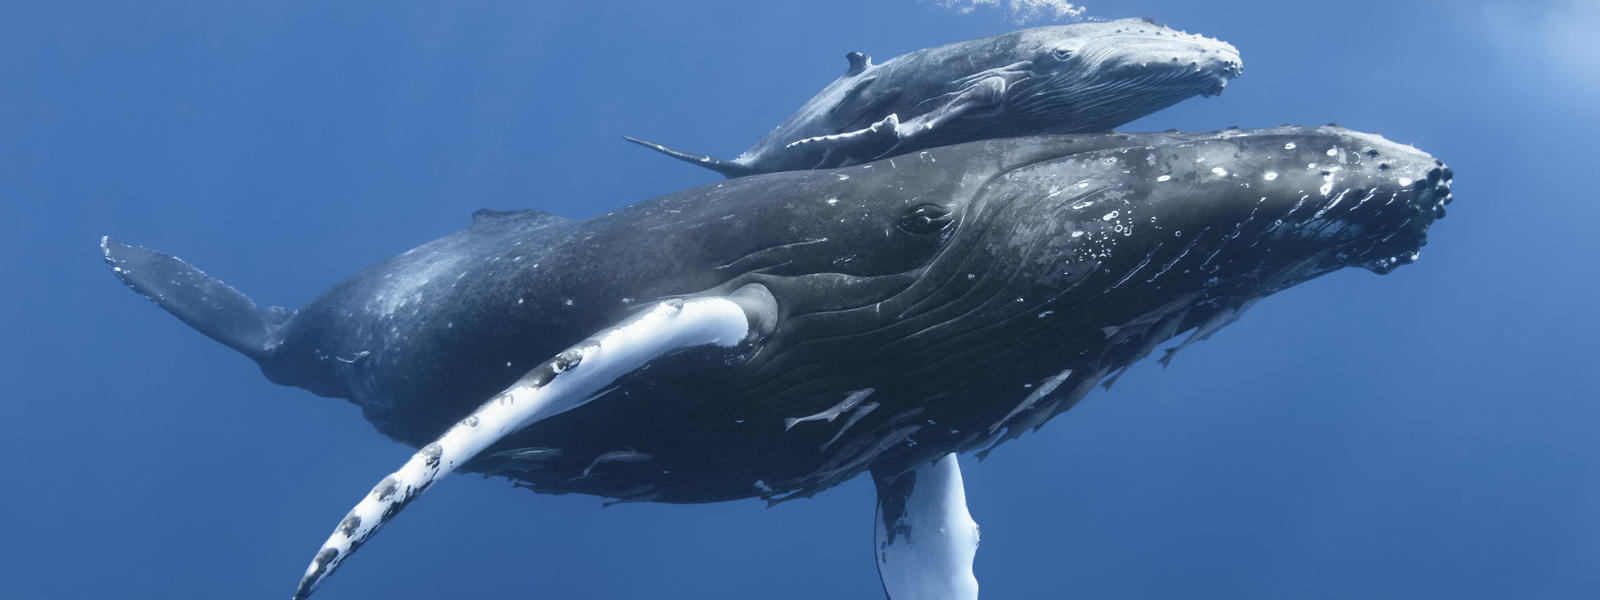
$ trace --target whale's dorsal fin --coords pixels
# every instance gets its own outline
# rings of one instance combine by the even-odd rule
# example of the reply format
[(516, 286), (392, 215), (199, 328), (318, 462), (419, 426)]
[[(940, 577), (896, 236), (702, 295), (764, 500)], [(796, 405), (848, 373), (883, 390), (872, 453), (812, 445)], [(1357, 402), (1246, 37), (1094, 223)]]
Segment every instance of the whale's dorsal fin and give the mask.
[(848, 66), (845, 76), (857, 76), (873, 66), (871, 56), (862, 52), (851, 52), (845, 55), (848, 62)]
[(752, 336), (770, 333), (777, 322), (777, 303), (763, 286), (748, 285), (727, 295), (665, 300), (581, 341), (534, 368), (508, 388), (488, 400), (430, 444), (419, 450), (399, 469), (381, 480), (340, 522), (309, 565), (295, 593), (294, 600), (303, 600), (358, 547), (426, 489), (501, 439), (536, 422), (586, 404), (617, 379), (643, 368), (657, 358), (693, 347), (735, 348)]
[(971, 568), (979, 542), (979, 532), (967, 509), (962, 479), (956, 455), (952, 453), (912, 471), (896, 474), (872, 471), (879, 496), (875, 524), (875, 556), (881, 581), (888, 600), (935, 598), (943, 600), (978, 600), (978, 583)]
[(730, 179), (760, 173), (757, 169), (733, 161), (715, 158), (711, 156), (683, 151), (660, 144), (628, 136), (623, 136), (626, 140), (652, 149), (677, 159), (705, 168), (715, 171)]

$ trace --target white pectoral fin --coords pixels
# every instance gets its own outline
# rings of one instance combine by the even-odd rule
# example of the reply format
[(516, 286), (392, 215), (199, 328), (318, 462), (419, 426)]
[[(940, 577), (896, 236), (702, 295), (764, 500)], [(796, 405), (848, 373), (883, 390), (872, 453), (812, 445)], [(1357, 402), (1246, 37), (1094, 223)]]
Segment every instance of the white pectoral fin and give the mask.
[(885, 592), (889, 600), (975, 600), (978, 596), (978, 583), (971, 569), (979, 541), (979, 529), (967, 510), (963, 485), (956, 454), (949, 454), (930, 464), (900, 475), (886, 477), (874, 472), (878, 501), (875, 523), (875, 556)]
[(882, 119), (862, 129), (834, 134), (811, 137), (794, 141), (787, 144), (786, 149), (809, 145), (820, 145), (830, 148), (842, 148), (854, 145), (891, 142), (894, 138), (900, 125), (899, 115), (892, 113)]
[(400, 469), (386, 477), (344, 517), (308, 567), (293, 598), (304, 599), (355, 550), (423, 491), (500, 439), (535, 422), (580, 406), (603, 387), (659, 357), (681, 349), (704, 346), (734, 347), (765, 325), (772, 313), (762, 302), (771, 300), (764, 290), (750, 294), (742, 290), (729, 296), (669, 300), (656, 305), (573, 346), (530, 371), (507, 389), (490, 399), (432, 443), (415, 453)]

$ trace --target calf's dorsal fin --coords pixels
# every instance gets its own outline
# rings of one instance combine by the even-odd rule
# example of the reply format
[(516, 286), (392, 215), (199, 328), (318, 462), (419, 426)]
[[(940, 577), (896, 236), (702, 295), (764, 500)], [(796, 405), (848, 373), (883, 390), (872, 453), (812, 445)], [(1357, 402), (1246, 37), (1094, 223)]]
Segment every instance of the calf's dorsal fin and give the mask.
[(846, 76), (854, 76), (860, 74), (873, 66), (871, 56), (865, 53), (857, 51), (848, 53), (846, 57), (848, 64)]

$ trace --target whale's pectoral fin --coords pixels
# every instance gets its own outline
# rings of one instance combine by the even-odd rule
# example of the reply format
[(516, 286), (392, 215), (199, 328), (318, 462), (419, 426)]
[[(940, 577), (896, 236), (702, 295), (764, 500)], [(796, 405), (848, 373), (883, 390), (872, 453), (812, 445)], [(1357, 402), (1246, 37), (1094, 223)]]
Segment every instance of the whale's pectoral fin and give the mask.
[(715, 171), (730, 179), (760, 173), (759, 169), (730, 160), (720, 159), (705, 155), (680, 150), (656, 143), (629, 136), (623, 136), (626, 140), (657, 151), (668, 156), (705, 168)]
[(581, 406), (604, 387), (661, 356), (695, 347), (717, 347), (731, 350), (773, 328), (777, 312), (775, 299), (760, 285), (749, 285), (724, 296), (697, 297), (662, 301), (608, 329), (595, 334), (542, 363), (415, 454), (400, 469), (382, 479), (339, 523), (304, 573), (294, 597), (304, 599), (356, 549), (426, 489), (500, 439), (535, 422)]
[(881, 120), (861, 129), (840, 133), (806, 138), (788, 143), (786, 149), (793, 149), (813, 146), (822, 150), (821, 160), (810, 168), (816, 169), (831, 168), (862, 162), (864, 157), (871, 157), (896, 144), (897, 140), (896, 130), (902, 125), (897, 114), (890, 114)]
[(864, 76), (859, 79), (837, 104), (828, 110), (835, 125), (834, 133), (844, 133), (869, 127), (887, 115), (896, 112), (890, 109), (904, 96), (903, 88), (897, 87), (881, 89), (875, 85), (876, 76)]
[(874, 470), (873, 477), (877, 487), (878, 501), (875, 523), (875, 556), (885, 593), (890, 600), (975, 600), (978, 596), (978, 582), (970, 569), (979, 543), (979, 529), (967, 510), (962, 480), (956, 455), (949, 454), (934, 462), (909, 472), (887, 476)]
[(944, 105), (925, 112), (899, 124), (896, 130), (896, 144), (874, 158), (879, 158), (900, 152), (902, 148), (914, 145), (929, 146), (924, 140), (950, 122), (970, 112), (996, 107), (1002, 104), (1008, 84), (1005, 77), (994, 75), (973, 81), (958, 91), (945, 95), (950, 99)]
[(122, 282), (200, 332), (257, 360), (266, 356), (276, 347), (280, 338), (279, 327), (292, 313), (281, 307), (260, 308), (242, 293), (172, 255), (143, 247), (124, 245), (107, 236), (102, 238), (101, 247), (106, 264)]

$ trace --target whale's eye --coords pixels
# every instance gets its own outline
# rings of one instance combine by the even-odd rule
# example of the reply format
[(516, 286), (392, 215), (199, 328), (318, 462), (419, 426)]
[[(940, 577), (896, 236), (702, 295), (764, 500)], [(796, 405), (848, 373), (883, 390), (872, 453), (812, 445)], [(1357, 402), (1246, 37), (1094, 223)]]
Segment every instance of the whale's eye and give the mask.
[(1052, 57), (1059, 61), (1067, 61), (1071, 56), (1071, 51), (1066, 48), (1057, 48), (1052, 51)]
[(938, 232), (954, 221), (952, 211), (943, 205), (928, 203), (916, 206), (907, 211), (898, 224), (900, 229), (909, 233), (918, 234), (926, 234)]

